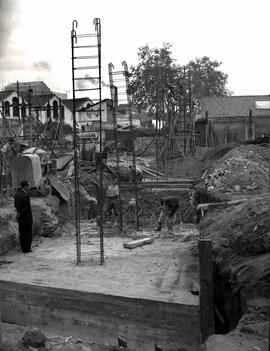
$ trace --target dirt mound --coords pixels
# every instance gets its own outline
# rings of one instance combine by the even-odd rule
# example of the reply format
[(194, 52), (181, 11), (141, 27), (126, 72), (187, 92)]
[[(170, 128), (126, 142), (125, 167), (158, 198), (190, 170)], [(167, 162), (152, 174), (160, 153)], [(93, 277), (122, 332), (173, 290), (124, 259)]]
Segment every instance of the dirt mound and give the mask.
[(202, 160), (217, 160), (221, 158), (234, 148), (239, 147), (240, 144), (236, 142), (230, 142), (232, 143), (228, 143), (212, 148), (205, 152), (203, 156), (202, 155)]
[(241, 192), (243, 193), (255, 190), (260, 191), (268, 189), (269, 167), (268, 163), (269, 157), (269, 148), (257, 145), (242, 145), (235, 148), (230, 151), (224, 156), (213, 164), (209, 169), (204, 179), (205, 184), (210, 191), (217, 191), (230, 193), (235, 192)]
[(234, 207), (227, 208), (220, 212), (215, 211), (205, 218), (205, 219), (201, 224), (203, 234), (212, 233), (213, 240), (219, 244), (220, 239), (226, 240), (229, 246), (235, 253), (247, 256), (270, 252), (270, 218), (269, 214), (270, 208), (270, 194), (258, 195), (246, 202)]

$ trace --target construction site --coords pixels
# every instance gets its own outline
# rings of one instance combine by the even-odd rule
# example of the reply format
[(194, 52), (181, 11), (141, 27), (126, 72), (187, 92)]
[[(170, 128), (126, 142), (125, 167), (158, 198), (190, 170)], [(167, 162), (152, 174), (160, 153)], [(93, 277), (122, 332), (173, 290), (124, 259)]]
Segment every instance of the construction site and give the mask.
[[(101, 52), (101, 24), (99, 18), (94, 18), (92, 33), (80, 34), (77, 20), (73, 21), (71, 31), (72, 81), (72, 127), (67, 127), (63, 119), (64, 99), (57, 105), (37, 105), (40, 98), (30, 85), (17, 83), (11, 93), (13, 104), (0, 106), (1, 148), (0, 173), (0, 350), (103, 351), (131, 350), (146, 351), (224, 351), (269, 350), (270, 272), (270, 139), (268, 130), (258, 136), (252, 129), (255, 123), (248, 114), (246, 125), (251, 128), (246, 141), (228, 141), (217, 143), (213, 123), (205, 119), (204, 146), (199, 146), (192, 100), (192, 88), (186, 71), (186, 83), (179, 96), (172, 96), (166, 114), (162, 108), (163, 102), (157, 107), (153, 128), (138, 126), (135, 120), (129, 88), (130, 71), (127, 62), (109, 63), (108, 70), (112, 124), (104, 123), (105, 105), (102, 99)], [(13, 196), (23, 180), (29, 181), (33, 224), (32, 251), (23, 254), (20, 248), (18, 224)], [(179, 205), (171, 223), (165, 213), (164, 223), (159, 223), (162, 198), (176, 198)], [(79, 100), (86, 96), (91, 100), (91, 105), (78, 110)], [(119, 116), (121, 102), (125, 107), (126, 124), (121, 126)], [(42, 115), (55, 116), (43, 122)], [(13, 109), (13, 118), (8, 114), (8, 108)]]

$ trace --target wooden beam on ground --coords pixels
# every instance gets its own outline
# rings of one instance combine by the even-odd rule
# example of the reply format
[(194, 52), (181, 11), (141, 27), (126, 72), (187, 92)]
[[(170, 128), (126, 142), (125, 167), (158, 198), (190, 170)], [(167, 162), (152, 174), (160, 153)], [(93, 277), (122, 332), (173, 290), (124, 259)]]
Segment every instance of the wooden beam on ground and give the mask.
[(145, 238), (132, 241), (123, 244), (124, 248), (132, 249), (138, 247), (138, 246), (142, 246), (144, 245), (153, 243), (154, 239), (155, 238), (151, 238), (147, 237), (149, 238)]
[(247, 201), (249, 199), (238, 199), (240, 200), (236, 200), (221, 202), (209, 203), (199, 204), (197, 207), (198, 210), (205, 210), (213, 208), (222, 207), (227, 207), (234, 206), (238, 205)]
[(200, 278), (200, 303), (201, 325), (201, 333), (203, 342), (211, 335), (215, 333), (214, 310), (214, 286), (213, 271), (212, 248), (212, 240), (200, 239), (198, 242), (199, 256)]

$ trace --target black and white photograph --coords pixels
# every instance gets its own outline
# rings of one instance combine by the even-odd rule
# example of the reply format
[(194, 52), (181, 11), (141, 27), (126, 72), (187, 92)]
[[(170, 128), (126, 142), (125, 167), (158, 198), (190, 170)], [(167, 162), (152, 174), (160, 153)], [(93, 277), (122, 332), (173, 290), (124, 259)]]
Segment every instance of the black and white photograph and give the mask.
[(0, 351), (270, 351), (270, 0), (136, 0), (0, 0)]

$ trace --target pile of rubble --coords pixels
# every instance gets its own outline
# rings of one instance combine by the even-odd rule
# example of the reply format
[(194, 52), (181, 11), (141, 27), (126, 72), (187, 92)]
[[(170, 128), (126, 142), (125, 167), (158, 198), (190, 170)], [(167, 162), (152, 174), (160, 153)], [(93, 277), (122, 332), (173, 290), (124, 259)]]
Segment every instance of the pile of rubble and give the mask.
[(222, 157), (213, 163), (209, 170), (204, 175), (203, 180), (209, 191), (217, 191), (227, 193), (232, 193), (236, 192), (247, 193), (251, 191), (264, 191), (268, 189), (269, 167), (269, 149), (266, 147), (258, 145), (242, 145), (229, 151)]

